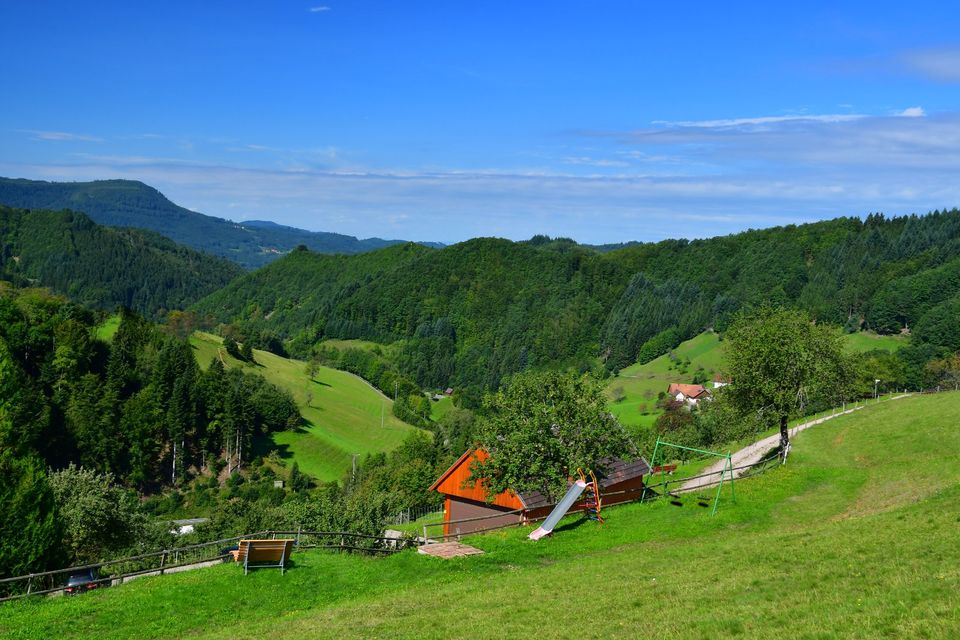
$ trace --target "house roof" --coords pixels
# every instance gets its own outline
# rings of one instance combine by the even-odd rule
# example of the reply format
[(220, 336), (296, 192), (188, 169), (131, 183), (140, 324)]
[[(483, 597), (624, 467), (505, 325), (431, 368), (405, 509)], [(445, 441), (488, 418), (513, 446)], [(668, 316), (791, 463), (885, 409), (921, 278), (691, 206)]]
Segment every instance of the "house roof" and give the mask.
[[(605, 489), (617, 484), (640, 477), (649, 473), (651, 469), (648, 462), (642, 456), (630, 461), (614, 458), (607, 458), (601, 462), (605, 472), (598, 475), (600, 486)], [(443, 487), (444, 483), (475, 453), (472, 449), (465, 452), (429, 489), (436, 490), (446, 493), (452, 490), (457, 491), (456, 495), (461, 495), (458, 487)], [(521, 493), (510, 493), (518, 498), (524, 509), (533, 509), (554, 504), (546, 495), (538, 491), (529, 491)], [(489, 455), (481, 449), (476, 451), (477, 457), (484, 459)], [(499, 503), (504, 496), (498, 496), (494, 503)], [(482, 487), (475, 487), (471, 493), (478, 489), (482, 491)]]
[(668, 394), (676, 396), (674, 395), (681, 393), (686, 397), (696, 399), (702, 396), (710, 394), (709, 390), (701, 385), (696, 384), (671, 383), (668, 388)]
[(730, 379), (723, 376), (723, 375), (719, 374), (715, 374), (713, 378), (714, 382), (730, 384)]

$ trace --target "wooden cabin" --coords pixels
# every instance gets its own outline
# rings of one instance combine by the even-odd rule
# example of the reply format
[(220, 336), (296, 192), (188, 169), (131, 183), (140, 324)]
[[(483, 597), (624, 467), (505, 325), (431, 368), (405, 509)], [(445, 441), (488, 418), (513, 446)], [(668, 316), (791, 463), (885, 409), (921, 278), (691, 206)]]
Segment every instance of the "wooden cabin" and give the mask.
[[(497, 494), (491, 502), (487, 501), (489, 493), (483, 482), (477, 483), (470, 482), (470, 467), (474, 460), (484, 461), (490, 456), (484, 449), (470, 450), (464, 453), (430, 488), (444, 495), (444, 535), (468, 534), (476, 531), (529, 521), (544, 517), (554, 508), (552, 502), (540, 492), (526, 492), (522, 494), (509, 490)], [(605, 462), (606, 475), (598, 477), (601, 488), (602, 505), (606, 506), (639, 499), (643, 486), (643, 476), (651, 472), (646, 460), (641, 457), (631, 461), (616, 459)], [(454, 522), (460, 520), (481, 517), (485, 519), (466, 522)], [(573, 510), (583, 507), (579, 503), (574, 505)]]

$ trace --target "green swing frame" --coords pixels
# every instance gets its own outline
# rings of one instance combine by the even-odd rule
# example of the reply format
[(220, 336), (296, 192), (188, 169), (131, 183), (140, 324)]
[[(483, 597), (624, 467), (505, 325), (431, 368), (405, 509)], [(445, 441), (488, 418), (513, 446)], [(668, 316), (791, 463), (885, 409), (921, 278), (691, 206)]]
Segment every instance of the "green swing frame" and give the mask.
[[(728, 473), (732, 502), (736, 502), (734, 482), (734, 470), (731, 453), (722, 453), (690, 447), (664, 441), (658, 435), (650, 464), (651, 478), (654, 474), (658, 452), (662, 455), (661, 448), (669, 447), (724, 459), (725, 463), (720, 476), (720, 482), (713, 500), (713, 506), (711, 512), (711, 516), (716, 514), (722, 489)], [(666, 472), (661, 464), (661, 474), (664, 484), (666, 481)], [(642, 499), (645, 497), (647, 488), (645, 483)]]

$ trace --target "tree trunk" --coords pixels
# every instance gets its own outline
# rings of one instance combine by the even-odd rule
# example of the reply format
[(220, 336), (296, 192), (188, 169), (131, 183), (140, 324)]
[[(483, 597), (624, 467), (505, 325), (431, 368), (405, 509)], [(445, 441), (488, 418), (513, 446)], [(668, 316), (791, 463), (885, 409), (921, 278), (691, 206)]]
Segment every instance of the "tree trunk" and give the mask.
[(787, 415), (781, 415), (780, 420), (780, 444), (782, 461), (785, 462), (788, 454), (790, 445), (789, 440), (788, 417)]

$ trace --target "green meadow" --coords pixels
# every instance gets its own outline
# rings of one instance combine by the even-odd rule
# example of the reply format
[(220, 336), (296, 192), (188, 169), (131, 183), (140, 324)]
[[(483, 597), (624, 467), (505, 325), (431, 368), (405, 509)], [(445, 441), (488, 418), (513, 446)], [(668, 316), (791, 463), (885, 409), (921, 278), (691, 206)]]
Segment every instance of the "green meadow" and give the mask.
[[(713, 375), (724, 371), (725, 360), (722, 342), (714, 331), (706, 331), (682, 343), (672, 351), (673, 356), (665, 354), (647, 363), (636, 363), (622, 370), (606, 384), (607, 395), (611, 399), (610, 409), (625, 426), (651, 426), (662, 412), (656, 406), (658, 394), (665, 391), (670, 383), (691, 383), (699, 371), (706, 377), (706, 387), (713, 389)], [(907, 344), (908, 337), (880, 335), (870, 332), (843, 334), (844, 346), (851, 353), (862, 353), (874, 350), (896, 351)], [(623, 399), (618, 402), (614, 401), (615, 395), (622, 395)]]
[(908, 638), (951, 639), (960, 635), (960, 481), (960, 393), (948, 393), (879, 403), (797, 435), (789, 463), (735, 484), (736, 500), (726, 490), (715, 518), (691, 496), (678, 508), (664, 501), (607, 508), (605, 526), (569, 516), (548, 539), (536, 543), (526, 540), (527, 527), (466, 538), (466, 542), (484, 550), (485, 555), (445, 561), (407, 551), (384, 559), (306, 551), (295, 556), (295, 566), (283, 576), (276, 570), (261, 570), (244, 577), (240, 567), (228, 564), (182, 574), (145, 579), (79, 597), (35, 599), (0, 606), (0, 635), (11, 638), (340, 638), (514, 638), (518, 637), (699, 639), (704, 638)]
[(190, 339), (199, 363), (205, 367), (215, 358), (221, 358), (227, 367), (243, 367), (262, 376), (270, 382), (289, 391), (299, 406), (306, 423), (300, 430), (274, 433), (270, 442), (259, 446), (262, 454), (276, 448), (282, 457), (297, 461), (301, 471), (324, 481), (341, 479), (351, 466), (353, 454), (362, 459), (365, 455), (395, 449), (415, 428), (392, 416), (392, 400), (355, 375), (339, 370), (318, 366), (312, 378), (308, 375), (306, 362), (281, 357), (265, 351), (254, 350), (255, 366), (231, 358), (221, 346), (223, 340), (211, 334), (196, 331)]

